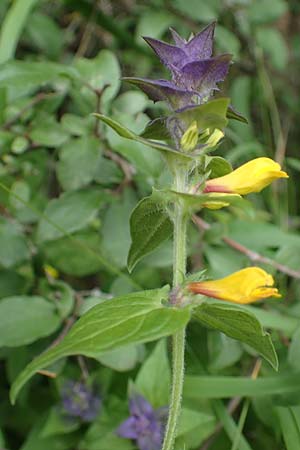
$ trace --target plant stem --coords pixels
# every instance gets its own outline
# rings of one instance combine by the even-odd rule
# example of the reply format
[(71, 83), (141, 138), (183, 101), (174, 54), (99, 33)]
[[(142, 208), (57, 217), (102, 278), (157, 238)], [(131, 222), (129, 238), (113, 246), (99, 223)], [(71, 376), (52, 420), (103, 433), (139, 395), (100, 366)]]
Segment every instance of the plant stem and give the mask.
[[(172, 336), (172, 386), (171, 390), (169, 414), (163, 446), (161, 450), (172, 450), (176, 436), (177, 425), (181, 410), (182, 393), (184, 377), (184, 363), (185, 341), (185, 329), (179, 331)], [(173, 279), (173, 287), (177, 287), (182, 282), (186, 272), (186, 243), (187, 217), (180, 202), (175, 205), (174, 222), (174, 240)], [(178, 172), (175, 177), (175, 189), (179, 191), (184, 191), (186, 176), (184, 172)]]

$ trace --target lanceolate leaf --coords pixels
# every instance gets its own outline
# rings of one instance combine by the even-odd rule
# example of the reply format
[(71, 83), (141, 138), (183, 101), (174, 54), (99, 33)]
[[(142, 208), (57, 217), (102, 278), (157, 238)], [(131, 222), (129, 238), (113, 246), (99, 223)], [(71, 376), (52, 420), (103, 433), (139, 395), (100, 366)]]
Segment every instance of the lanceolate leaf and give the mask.
[(130, 220), (130, 229), (132, 241), (128, 257), (128, 270), (132, 271), (137, 262), (155, 249), (172, 235), (173, 228), (172, 223), (166, 211), (163, 201), (152, 195), (141, 200), (133, 211)]
[(203, 303), (194, 310), (194, 318), (203, 324), (209, 327), (220, 331), (232, 338), (243, 342), (250, 346), (260, 354), (277, 370), (278, 366), (278, 362), (277, 357), (270, 335), (264, 331), (260, 323), (253, 314), (241, 308), (232, 305), (212, 303)]
[(64, 339), (56, 346), (36, 358), (23, 370), (14, 383), (11, 390), (11, 400), (14, 402), (22, 386), (39, 370), (48, 366), (60, 358), (71, 355), (80, 354), (90, 357), (96, 357), (105, 352), (131, 344), (151, 341), (172, 334), (186, 325), (190, 317), (190, 311), (186, 308), (180, 309), (162, 305), (163, 301), (167, 299), (169, 287), (159, 289), (134, 293), (106, 301), (92, 308), (78, 320)]
[(192, 160), (193, 157), (183, 153), (179, 152), (165, 144), (150, 140), (151, 139), (144, 139), (143, 137), (139, 136), (114, 120), (101, 114), (94, 114), (95, 117), (105, 123), (117, 132), (121, 136), (127, 139), (136, 141), (155, 149), (159, 151), (164, 155), (169, 157), (172, 156), (184, 161)]

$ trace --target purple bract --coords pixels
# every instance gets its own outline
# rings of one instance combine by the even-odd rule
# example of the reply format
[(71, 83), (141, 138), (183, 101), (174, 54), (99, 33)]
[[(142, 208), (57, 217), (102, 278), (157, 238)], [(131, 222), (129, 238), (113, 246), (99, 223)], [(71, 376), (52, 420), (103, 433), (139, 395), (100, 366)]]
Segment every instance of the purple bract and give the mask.
[(178, 35), (176, 31), (171, 28), (171, 31), (175, 45), (169, 44), (159, 40), (148, 37), (144, 38), (160, 59), (165, 66), (170, 70), (172, 77), (172, 81), (162, 80), (152, 80), (140, 78), (125, 78), (126, 81), (136, 85), (141, 89), (154, 101), (166, 100), (173, 110), (193, 104), (198, 104), (208, 100), (214, 90), (218, 89), (217, 83), (223, 81), (227, 75), (232, 56), (228, 54), (212, 57), (213, 40), (215, 25), (215, 21), (196, 35), (187, 41)]
[(167, 408), (162, 408), (155, 410), (145, 398), (140, 395), (135, 395), (129, 402), (130, 417), (121, 424), (117, 430), (117, 434), (122, 437), (135, 440), (140, 450), (160, 450), (162, 443), (167, 413)]

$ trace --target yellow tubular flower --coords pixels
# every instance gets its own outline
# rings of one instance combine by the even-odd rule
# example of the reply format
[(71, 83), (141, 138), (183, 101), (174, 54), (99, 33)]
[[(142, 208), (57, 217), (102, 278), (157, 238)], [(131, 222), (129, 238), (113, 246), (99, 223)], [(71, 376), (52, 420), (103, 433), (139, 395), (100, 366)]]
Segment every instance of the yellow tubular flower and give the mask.
[(188, 284), (188, 289), (195, 294), (201, 294), (210, 297), (228, 301), (233, 303), (246, 304), (251, 303), (264, 298), (271, 297), (281, 297), (277, 289), (272, 287), (274, 285), (274, 281), (273, 277), (262, 269), (257, 267), (250, 267), (241, 270), (221, 279), (201, 282), (193, 282)]
[(243, 195), (255, 192), (259, 192), (264, 188), (270, 184), (276, 179), (281, 178), (289, 178), (286, 172), (282, 171), (280, 165), (271, 159), (264, 157), (260, 157), (248, 162), (227, 175), (217, 178), (208, 180), (205, 186), (204, 193), (213, 192), (234, 193)]

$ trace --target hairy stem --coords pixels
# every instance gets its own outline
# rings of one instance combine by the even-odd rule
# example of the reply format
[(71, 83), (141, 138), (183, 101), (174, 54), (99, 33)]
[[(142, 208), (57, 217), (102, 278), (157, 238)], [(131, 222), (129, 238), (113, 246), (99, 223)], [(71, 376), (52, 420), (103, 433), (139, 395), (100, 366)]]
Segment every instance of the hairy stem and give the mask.
[[(177, 425), (181, 410), (182, 393), (184, 377), (184, 363), (185, 341), (185, 329), (179, 331), (172, 336), (172, 383), (169, 414), (164, 441), (162, 450), (172, 450), (176, 436)], [(174, 222), (174, 245), (173, 274), (173, 287), (177, 287), (183, 280), (186, 270), (186, 238), (187, 218), (180, 201), (175, 205)], [(184, 191), (185, 185), (185, 173), (177, 173), (175, 179), (175, 189), (179, 191)]]

